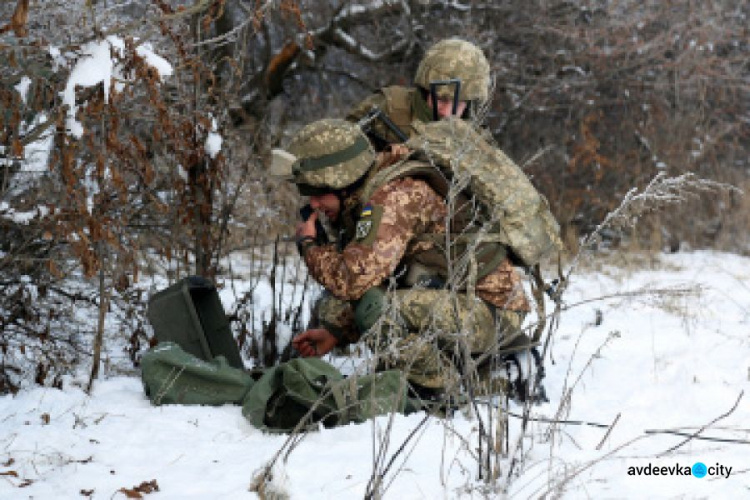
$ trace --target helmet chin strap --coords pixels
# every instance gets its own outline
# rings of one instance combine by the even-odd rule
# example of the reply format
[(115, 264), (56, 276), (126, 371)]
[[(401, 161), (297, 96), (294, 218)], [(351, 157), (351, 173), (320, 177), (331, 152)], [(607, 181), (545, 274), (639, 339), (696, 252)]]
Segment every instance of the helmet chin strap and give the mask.
[(452, 79), (431, 81), (429, 85), (430, 87), (429, 91), (431, 96), (433, 116), (433, 121), (439, 121), (438, 110), (438, 100), (437, 91), (438, 87), (450, 85), (454, 86), (452, 111), (451, 115), (456, 115), (458, 107), (461, 85), (461, 80), (456, 78)]

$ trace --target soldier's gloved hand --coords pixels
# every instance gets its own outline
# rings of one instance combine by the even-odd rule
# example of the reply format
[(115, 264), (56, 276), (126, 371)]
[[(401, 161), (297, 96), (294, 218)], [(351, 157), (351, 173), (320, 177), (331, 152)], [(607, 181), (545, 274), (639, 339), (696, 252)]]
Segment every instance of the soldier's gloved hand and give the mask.
[(296, 336), (292, 340), (292, 346), (304, 357), (319, 357), (324, 355), (331, 351), (336, 346), (338, 342), (334, 335), (324, 328), (310, 329)]

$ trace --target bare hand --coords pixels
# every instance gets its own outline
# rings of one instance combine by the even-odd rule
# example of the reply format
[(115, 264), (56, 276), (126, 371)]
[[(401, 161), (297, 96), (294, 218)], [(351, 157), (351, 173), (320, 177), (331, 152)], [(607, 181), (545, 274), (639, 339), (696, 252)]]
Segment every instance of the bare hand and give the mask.
[(401, 158), (408, 156), (411, 151), (405, 144), (400, 143), (398, 144), (390, 144), (390, 152), (394, 157)]
[(411, 151), (405, 144), (391, 144), (388, 149), (383, 151), (378, 154), (378, 164), (381, 168), (392, 165), (398, 162), (409, 155)]
[(292, 339), (292, 346), (304, 357), (319, 357), (325, 355), (335, 347), (338, 342), (336, 338), (325, 328), (311, 329), (296, 336)]
[(309, 218), (305, 221), (297, 223), (296, 230), (296, 237), (298, 240), (304, 237), (308, 237), (317, 238), (317, 232), (315, 224), (318, 216), (317, 212), (313, 212)]

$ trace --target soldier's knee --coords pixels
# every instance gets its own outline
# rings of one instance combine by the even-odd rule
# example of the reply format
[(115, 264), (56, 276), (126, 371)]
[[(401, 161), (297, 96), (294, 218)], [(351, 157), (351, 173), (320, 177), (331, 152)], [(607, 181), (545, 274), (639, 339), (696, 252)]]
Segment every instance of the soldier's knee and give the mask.
[(355, 309), (355, 323), (358, 329), (361, 333), (365, 333), (371, 329), (382, 315), (385, 301), (385, 291), (380, 287), (372, 287), (360, 298)]

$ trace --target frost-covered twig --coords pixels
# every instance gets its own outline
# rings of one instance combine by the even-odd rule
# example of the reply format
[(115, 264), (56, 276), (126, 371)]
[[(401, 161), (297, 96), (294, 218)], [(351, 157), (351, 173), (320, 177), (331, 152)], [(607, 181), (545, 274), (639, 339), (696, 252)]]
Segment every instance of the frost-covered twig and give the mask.
[(717, 417), (707, 424), (703, 426), (695, 432), (690, 435), (684, 440), (678, 444), (663, 452), (657, 455), (657, 457), (661, 457), (674, 451), (681, 447), (690, 441), (695, 437), (715, 423), (725, 418), (733, 413), (736, 409), (740, 401), (744, 395), (744, 390), (740, 392), (740, 393), (737, 399), (731, 409), (723, 414)]
[(377, 495), (383, 493), (385, 489), (381, 490), (383, 481), (393, 464), (395, 460), (400, 454), (404, 452), (406, 446), (417, 433), (426, 423), (431, 415), (426, 412), (423, 418), (404, 440), (399, 447), (393, 454), (387, 464), (383, 467), (381, 471), (374, 471), (369, 481), (365, 498), (368, 499), (377, 498)]
[(345, 3), (326, 25), (305, 33), (304, 37), (313, 39), (317, 38), (325, 40), (369, 62), (376, 62), (386, 60), (395, 54), (409, 51), (413, 44), (413, 37), (407, 34), (402, 34), (398, 40), (394, 40), (390, 47), (379, 52), (373, 50), (346, 30), (364, 23), (368, 23), (378, 15), (383, 13), (400, 12), (402, 17), (409, 19), (411, 15), (411, 10), (408, 2), (404, 0), (377, 0), (364, 5), (349, 5)]
[(165, 378), (164, 382), (157, 393), (154, 398), (154, 404), (159, 406), (166, 395), (172, 388), (174, 384), (180, 377), (185, 370), (185, 366), (183, 366), (175, 373), (176, 368), (171, 368), (169, 374)]
[(598, 463), (614, 455), (623, 449), (647, 437), (648, 436), (638, 436), (624, 443), (611, 451), (600, 457), (587, 463), (580, 467), (573, 469), (570, 473), (566, 474), (556, 482), (549, 484), (547, 489), (540, 494), (537, 494), (538, 491), (528, 496), (535, 498), (546, 498), (552, 491), (560, 489), (565, 484), (583, 472), (589, 469)]
[(608, 428), (605, 434), (599, 444), (597, 445), (596, 450), (599, 451), (611, 433), (621, 416), (621, 413), (618, 413), (612, 423)]
[[(750, 440), (717, 437), (715, 436), (703, 436), (674, 429), (646, 429), (642, 432), (649, 435), (666, 434), (689, 437), (695, 440), (700, 440), (716, 442), (740, 444), (750, 444)], [(552, 423), (556, 425), (562, 425), (585, 426), (606, 429), (612, 426), (612, 424), (608, 424), (581, 420), (557, 419), (540, 416), (527, 418), (529, 421), (545, 423)], [(507, 414), (511, 417), (519, 419), (525, 418), (525, 416), (508, 410)]]
[(737, 187), (727, 184), (699, 177), (691, 172), (674, 177), (670, 177), (660, 171), (641, 192), (635, 187), (627, 193), (618, 207), (607, 215), (603, 221), (588, 235), (581, 241), (581, 248), (572, 261), (557, 294), (562, 294), (569, 282), (570, 275), (576, 270), (583, 256), (598, 244), (602, 238), (602, 234), (605, 229), (617, 229), (634, 227), (643, 215), (664, 209), (697, 197), (703, 194), (714, 194), (731, 192), (742, 193)]
[(643, 433), (650, 434), (666, 434), (689, 437), (692, 440), (702, 440), (716, 442), (740, 444), (750, 444), (750, 440), (746, 440), (727, 438), (723, 438), (708, 436), (701, 436), (696, 433), (689, 433), (672, 430), (646, 429)]

